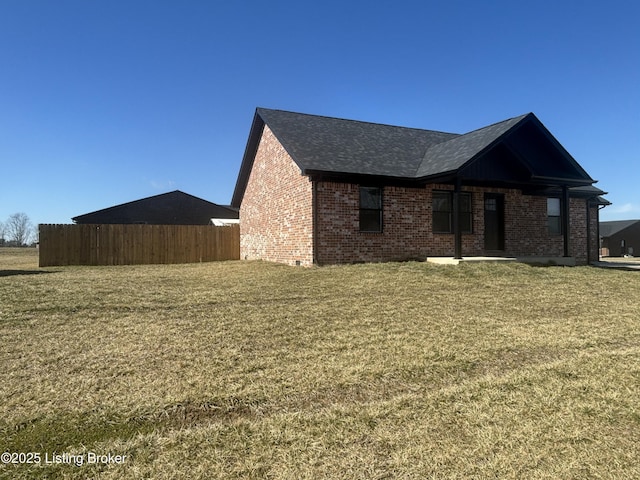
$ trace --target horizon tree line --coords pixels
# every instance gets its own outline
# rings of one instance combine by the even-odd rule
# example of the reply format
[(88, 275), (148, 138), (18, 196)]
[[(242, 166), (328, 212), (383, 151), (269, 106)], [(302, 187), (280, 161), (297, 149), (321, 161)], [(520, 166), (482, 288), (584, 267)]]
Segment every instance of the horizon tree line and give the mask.
[(11, 246), (22, 247), (32, 245), (37, 237), (36, 229), (27, 214), (22, 212), (12, 214), (4, 223), (0, 221), (0, 246)]

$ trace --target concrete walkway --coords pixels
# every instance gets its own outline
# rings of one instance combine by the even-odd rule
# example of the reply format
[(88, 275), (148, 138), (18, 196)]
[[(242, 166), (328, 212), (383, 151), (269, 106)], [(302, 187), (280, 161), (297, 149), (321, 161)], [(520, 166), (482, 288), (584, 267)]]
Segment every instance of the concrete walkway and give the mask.
[(596, 262), (592, 262), (592, 266), (603, 268), (611, 268), (616, 269), (634, 271), (632, 270), (640, 271), (640, 258), (605, 257)]
[(478, 256), (476, 257), (465, 257), (460, 259), (456, 259), (452, 257), (427, 257), (427, 262), (436, 264), (447, 265), (457, 265), (463, 262), (515, 262), (517, 259), (510, 257), (482, 257)]
[[(455, 259), (452, 257), (428, 257), (427, 262), (444, 265), (457, 265), (461, 263), (482, 262), (517, 262), (540, 265), (576, 266), (575, 257), (487, 257), (477, 256), (475, 257), (464, 257), (461, 259)], [(635, 270), (640, 271), (640, 258), (605, 257), (597, 261), (591, 262), (591, 266), (602, 268), (609, 268), (632, 271)]]
[(457, 265), (461, 263), (482, 262), (517, 262), (535, 265), (547, 265), (570, 266), (576, 266), (575, 257), (497, 257), (475, 256), (471, 256), (469, 257), (464, 257), (460, 259), (456, 259), (452, 257), (428, 257), (427, 262), (445, 265)]

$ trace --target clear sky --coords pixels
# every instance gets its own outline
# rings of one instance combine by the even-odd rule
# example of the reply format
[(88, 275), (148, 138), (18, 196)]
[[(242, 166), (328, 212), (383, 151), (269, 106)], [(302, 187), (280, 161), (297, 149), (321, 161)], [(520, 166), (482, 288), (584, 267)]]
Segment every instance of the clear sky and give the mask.
[(614, 204), (601, 212), (602, 220), (640, 218), (640, 1), (555, 0), (515, 1), (415, 0), (234, 1), (184, 0), (0, 0), (0, 222), (17, 212), (25, 212), (34, 223), (71, 223), (72, 217), (125, 202), (178, 189), (216, 203), (229, 204), (256, 106), (405, 126), (461, 133), (532, 111), (598, 183)]

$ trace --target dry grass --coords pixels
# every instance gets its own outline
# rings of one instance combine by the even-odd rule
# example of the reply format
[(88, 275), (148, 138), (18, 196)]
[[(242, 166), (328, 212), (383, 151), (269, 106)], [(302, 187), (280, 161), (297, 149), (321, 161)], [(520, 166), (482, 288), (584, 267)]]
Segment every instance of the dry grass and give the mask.
[(128, 455), (123, 465), (0, 465), (0, 476), (11, 478), (433, 478), (640, 478), (640, 298), (640, 273), (588, 268), (547, 268), (492, 264), (436, 266), (419, 263), (393, 263), (303, 269), (258, 262), (233, 262), (162, 266), (38, 268), (34, 251), (0, 250), (0, 366), (5, 373), (0, 388), (0, 450), (20, 452), (95, 452)]

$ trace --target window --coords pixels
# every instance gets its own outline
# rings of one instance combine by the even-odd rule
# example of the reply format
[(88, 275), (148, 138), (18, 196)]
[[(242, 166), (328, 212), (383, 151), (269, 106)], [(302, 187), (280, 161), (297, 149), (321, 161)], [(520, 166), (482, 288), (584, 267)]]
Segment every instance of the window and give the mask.
[(360, 231), (367, 232), (382, 232), (382, 188), (378, 187), (368, 187), (360, 186), (360, 193), (359, 209), (360, 217)]
[(562, 232), (561, 219), (561, 215), (560, 198), (547, 198), (547, 214), (548, 228), (549, 234), (554, 235), (560, 235)]
[[(453, 233), (453, 192), (449, 191), (443, 192), (433, 192), (432, 208), (433, 222), (433, 233)], [(459, 196), (460, 209), (459, 214), (459, 224), (462, 233), (472, 233), (473, 216), (472, 213), (472, 198), (471, 193), (460, 193)]]
[(452, 194), (449, 192), (434, 192), (433, 195), (432, 205), (433, 225), (433, 233), (448, 233), (452, 232), (452, 224), (451, 220), (452, 214)]

